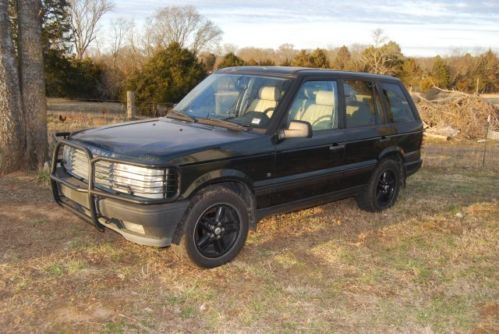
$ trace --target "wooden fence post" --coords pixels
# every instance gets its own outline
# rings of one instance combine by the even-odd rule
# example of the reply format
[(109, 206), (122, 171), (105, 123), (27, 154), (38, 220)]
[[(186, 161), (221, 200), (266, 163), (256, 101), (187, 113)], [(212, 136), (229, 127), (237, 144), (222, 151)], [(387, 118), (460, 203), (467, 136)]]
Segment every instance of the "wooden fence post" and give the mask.
[(127, 119), (131, 120), (134, 119), (135, 119), (136, 114), (135, 97), (135, 93), (132, 91), (127, 91)]

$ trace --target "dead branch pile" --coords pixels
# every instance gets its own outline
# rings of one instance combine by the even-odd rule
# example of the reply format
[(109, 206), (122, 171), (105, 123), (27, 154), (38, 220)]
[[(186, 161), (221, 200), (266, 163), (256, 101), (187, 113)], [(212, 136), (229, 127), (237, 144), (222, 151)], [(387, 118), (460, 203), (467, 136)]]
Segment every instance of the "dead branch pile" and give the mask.
[(434, 88), (425, 97), (421, 94), (415, 94), (415, 100), (421, 117), (428, 127), (433, 128), (441, 128), (450, 127), (459, 130), (459, 136), (468, 139), (480, 139), (485, 137), (487, 132), (487, 121), (490, 115), (490, 129), (499, 129), (499, 109), (495, 106), (487, 102), (478, 96), (456, 91), (452, 91)]

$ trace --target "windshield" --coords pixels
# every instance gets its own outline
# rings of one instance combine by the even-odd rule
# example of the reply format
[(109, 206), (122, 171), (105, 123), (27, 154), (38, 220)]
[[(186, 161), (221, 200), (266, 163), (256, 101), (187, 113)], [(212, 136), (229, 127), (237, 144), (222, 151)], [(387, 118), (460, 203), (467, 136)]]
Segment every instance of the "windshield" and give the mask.
[(290, 80), (279, 78), (232, 74), (213, 74), (204, 80), (187, 95), (182, 100), (174, 109), (175, 111), (196, 119), (205, 119), (222, 120), (248, 127), (265, 129), (274, 114), (275, 109), (289, 85)]

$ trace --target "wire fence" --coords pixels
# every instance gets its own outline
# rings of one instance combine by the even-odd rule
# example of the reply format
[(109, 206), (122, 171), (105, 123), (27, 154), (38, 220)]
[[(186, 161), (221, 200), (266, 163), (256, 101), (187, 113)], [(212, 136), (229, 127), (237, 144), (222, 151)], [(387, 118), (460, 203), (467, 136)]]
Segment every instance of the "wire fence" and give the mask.
[[(99, 126), (126, 120), (127, 112), (126, 104), (119, 101), (107, 100), (92, 100), (84, 99), (80, 100), (56, 99), (48, 99), (49, 132), (64, 131), (73, 131), (81, 128)], [(425, 166), (429, 167), (482, 169), (486, 170), (499, 171), (499, 141), (495, 140), (485, 139), (481, 142), (457, 142), (453, 141), (447, 142), (425, 142), (423, 147), (422, 154)], [(150, 103), (137, 106), (137, 118), (164, 116), (175, 104), (169, 103), (156, 104)]]
[[(63, 115), (74, 113), (81, 113), (105, 115), (115, 116), (120, 114), (126, 115), (127, 109), (127, 104), (124, 102), (116, 100), (77, 99), (49, 98), (47, 104), (48, 112), (49, 114), (60, 113), (64, 113)], [(138, 105), (135, 105), (136, 115), (140, 117), (160, 117), (166, 115), (167, 112), (174, 107), (175, 103), (142, 103)]]
[(422, 151), (422, 156), (424, 161), (424, 165), (428, 167), (445, 168), (457, 168), (480, 169), (499, 172), (499, 141), (485, 140), (482, 142), (443, 143), (424, 143)]

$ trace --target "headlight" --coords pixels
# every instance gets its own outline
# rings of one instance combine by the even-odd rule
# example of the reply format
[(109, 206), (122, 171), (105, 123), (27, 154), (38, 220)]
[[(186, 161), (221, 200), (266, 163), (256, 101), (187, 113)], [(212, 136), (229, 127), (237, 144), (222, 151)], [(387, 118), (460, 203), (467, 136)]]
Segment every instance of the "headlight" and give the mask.
[[(153, 199), (161, 199), (170, 197), (175, 195), (177, 186), (175, 171), (168, 169), (150, 168), (135, 166), (123, 163), (110, 162), (106, 161), (97, 161), (95, 164), (95, 186), (104, 190), (112, 190), (117, 192), (124, 193), (139, 197)], [(88, 157), (83, 150), (73, 148), (69, 146), (64, 146), (63, 153), (63, 166), (69, 174), (86, 182), (88, 179)]]
[(68, 173), (79, 179), (87, 181), (88, 179), (88, 171), (89, 163), (87, 154), (84, 151), (65, 145), (63, 149), (63, 166)]
[(166, 189), (169, 179), (169, 169), (155, 169), (135, 166), (122, 163), (117, 163), (105, 161), (98, 161), (95, 165), (95, 184), (98, 186), (140, 197), (155, 199), (166, 198)]

